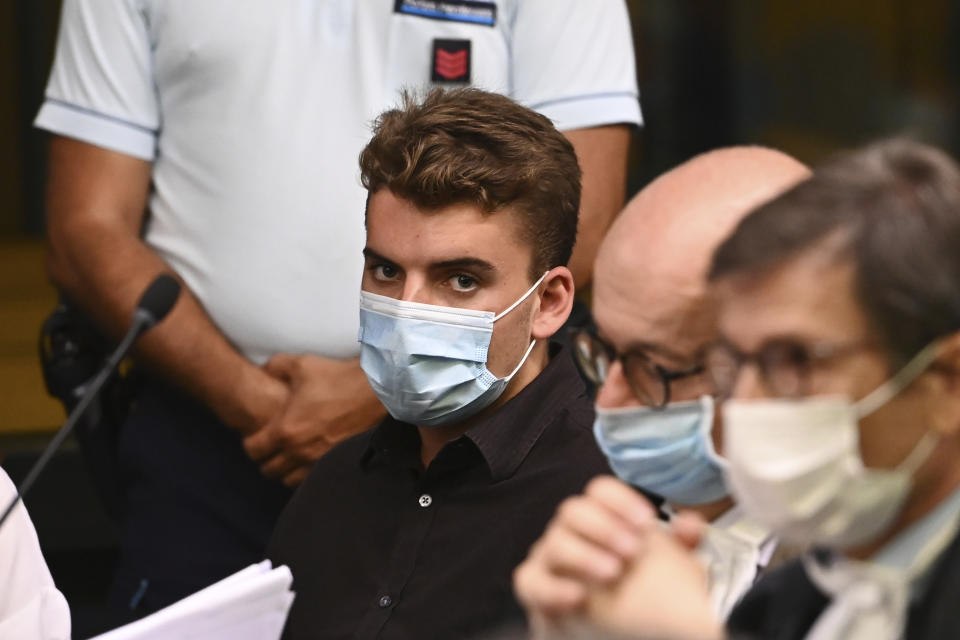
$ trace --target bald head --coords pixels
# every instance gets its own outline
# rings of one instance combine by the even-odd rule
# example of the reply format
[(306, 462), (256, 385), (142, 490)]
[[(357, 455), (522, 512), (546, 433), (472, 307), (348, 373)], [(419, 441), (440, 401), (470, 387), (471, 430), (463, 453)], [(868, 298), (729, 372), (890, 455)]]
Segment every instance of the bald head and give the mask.
[(594, 273), (594, 313), (602, 330), (612, 338), (621, 331), (641, 332), (645, 340), (664, 341), (681, 349), (697, 342), (704, 332), (712, 332), (712, 316), (700, 312), (706, 290), (706, 277), (713, 251), (747, 213), (810, 175), (805, 166), (783, 153), (762, 147), (734, 147), (714, 151), (698, 156), (659, 177), (633, 198), (613, 225), (600, 247)]
[(625, 271), (664, 277), (697, 289), (702, 288), (713, 251), (748, 212), (810, 175), (806, 167), (784, 153), (761, 147), (734, 147), (713, 151), (696, 157), (657, 178), (630, 201), (607, 235), (598, 254), (596, 269), (598, 279), (614, 270), (619, 278)]

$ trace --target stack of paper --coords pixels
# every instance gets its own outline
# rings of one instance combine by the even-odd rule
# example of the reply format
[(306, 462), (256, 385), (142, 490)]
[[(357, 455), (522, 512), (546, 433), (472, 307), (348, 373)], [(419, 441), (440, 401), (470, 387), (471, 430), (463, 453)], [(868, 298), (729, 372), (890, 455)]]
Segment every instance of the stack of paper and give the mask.
[(251, 566), (150, 616), (97, 637), (91, 640), (186, 640), (190, 639), (219, 640), (279, 640), (295, 594), (290, 590), (292, 575), (285, 565), (272, 570), (268, 560)]

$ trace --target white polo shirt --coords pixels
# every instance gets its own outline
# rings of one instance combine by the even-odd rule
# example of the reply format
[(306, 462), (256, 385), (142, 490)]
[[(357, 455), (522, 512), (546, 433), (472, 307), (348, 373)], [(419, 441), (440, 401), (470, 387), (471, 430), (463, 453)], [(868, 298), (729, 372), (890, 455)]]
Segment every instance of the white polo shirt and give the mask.
[(356, 356), (365, 192), (359, 184), (357, 157), (370, 136), (370, 121), (397, 101), (399, 89), (437, 82), (472, 85), (505, 93), (552, 118), (561, 130), (640, 121), (630, 26), (623, 0), (222, 0), (65, 0), (53, 72), (36, 124), (40, 128), (154, 162), (146, 242), (181, 275), (225, 335), (256, 363), (276, 352), (309, 353), (334, 357)]

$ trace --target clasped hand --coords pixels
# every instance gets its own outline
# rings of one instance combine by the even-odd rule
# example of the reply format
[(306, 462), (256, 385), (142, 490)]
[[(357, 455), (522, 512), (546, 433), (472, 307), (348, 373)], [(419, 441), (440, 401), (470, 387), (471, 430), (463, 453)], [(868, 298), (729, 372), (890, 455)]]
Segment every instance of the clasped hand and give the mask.
[(258, 429), (246, 435), (243, 442), (247, 454), (260, 464), (262, 472), (269, 477), (281, 479), (288, 486), (295, 486), (302, 482), (313, 463), (339, 442), (376, 424), (385, 412), (370, 388), (357, 359), (338, 360), (308, 355), (277, 354), (263, 366), (268, 374), (286, 385), (289, 391), (284, 404)]
[(625, 637), (642, 637), (714, 639), (723, 637), (723, 630), (710, 605), (706, 571), (692, 551), (698, 545), (706, 525), (695, 514), (679, 514), (668, 524), (659, 521), (653, 506), (629, 486), (611, 477), (599, 477), (591, 482), (583, 495), (572, 497), (563, 502), (541, 539), (534, 544), (526, 560), (514, 572), (514, 591), (528, 613), (535, 636), (546, 638), (550, 631), (579, 630), (586, 624)]

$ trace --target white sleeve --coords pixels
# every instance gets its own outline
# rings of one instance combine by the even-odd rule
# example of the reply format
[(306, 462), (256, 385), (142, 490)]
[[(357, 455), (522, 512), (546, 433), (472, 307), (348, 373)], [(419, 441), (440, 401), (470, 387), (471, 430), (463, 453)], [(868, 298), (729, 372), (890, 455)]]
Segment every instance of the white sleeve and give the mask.
[(511, 39), (512, 86), (513, 97), (523, 104), (546, 115), (562, 130), (622, 123), (640, 125), (642, 121), (639, 102), (631, 28), (624, 0), (519, 0), (516, 6)]
[(155, 157), (156, 135), (160, 125), (160, 111), (152, 75), (151, 44), (144, 11), (135, 0), (64, 0), (54, 63), (43, 104), (34, 123), (39, 128), (150, 161)]
[[(70, 636), (70, 612), (67, 602), (55, 586), (41, 552), (36, 532), (23, 504), (19, 503), (14, 509), (0, 531), (0, 638), (21, 638), (34, 640), (68, 640)], [(17, 491), (8, 476), (0, 468), (0, 510), (4, 509)]]

